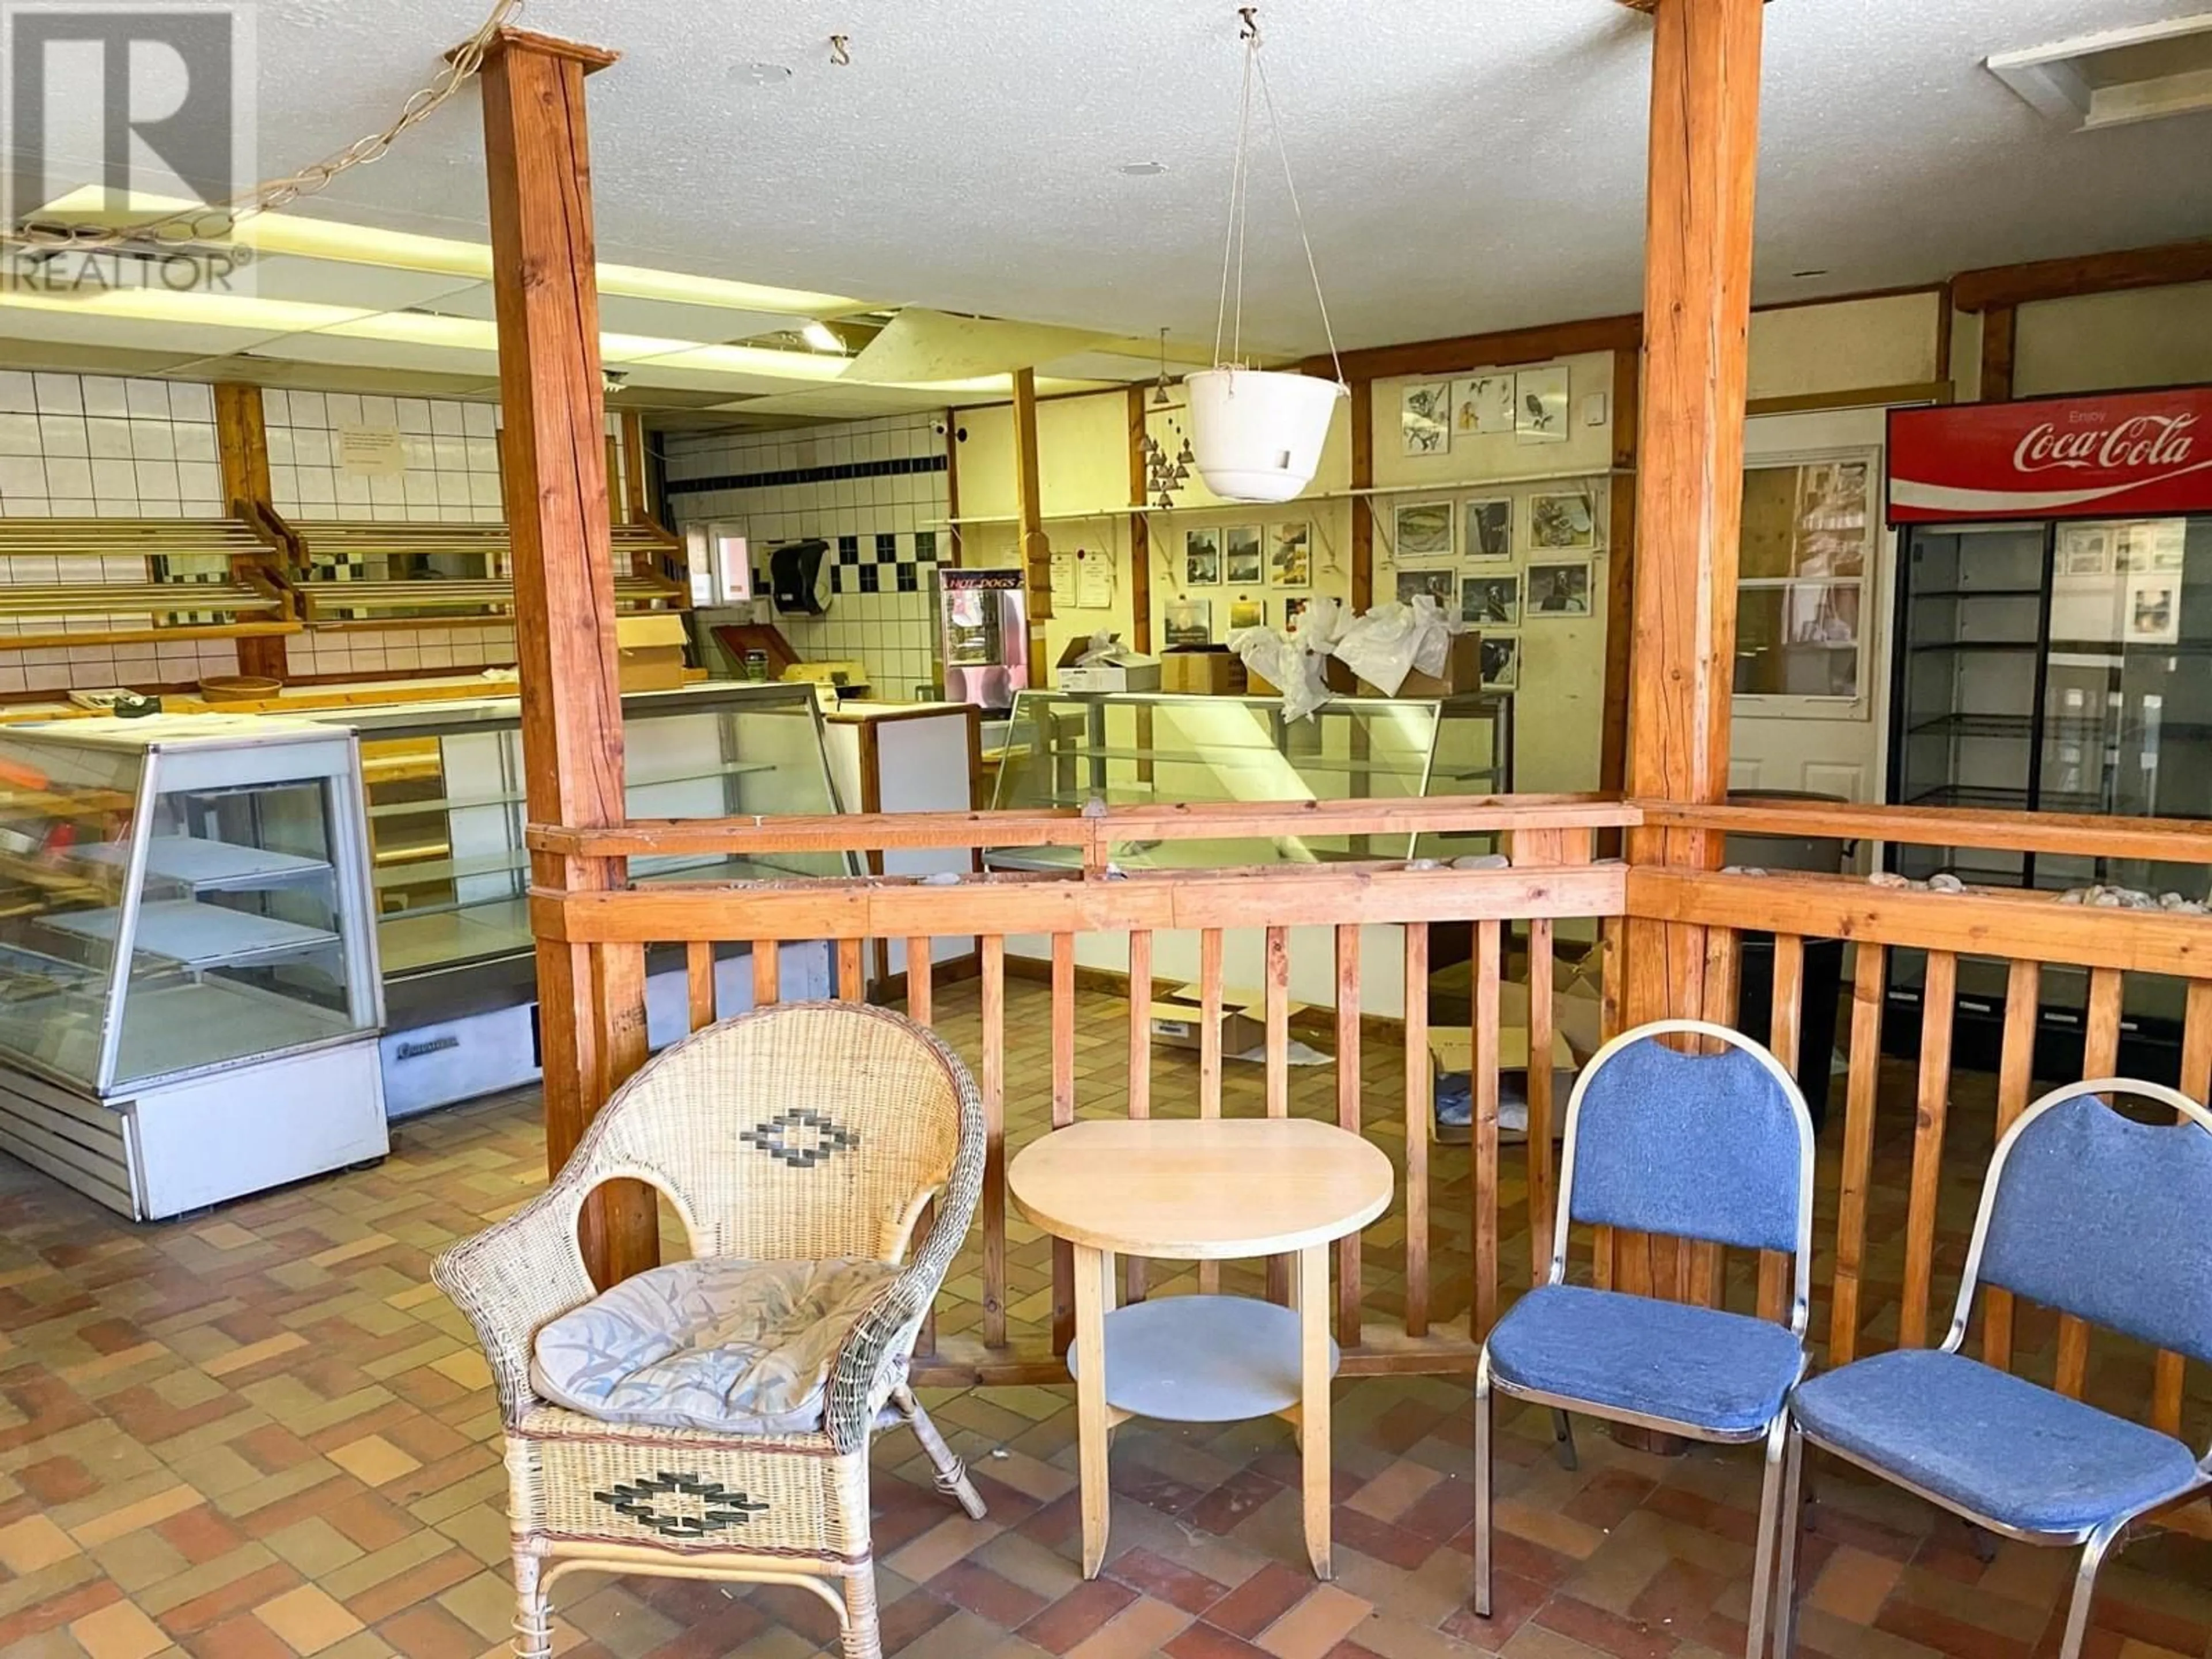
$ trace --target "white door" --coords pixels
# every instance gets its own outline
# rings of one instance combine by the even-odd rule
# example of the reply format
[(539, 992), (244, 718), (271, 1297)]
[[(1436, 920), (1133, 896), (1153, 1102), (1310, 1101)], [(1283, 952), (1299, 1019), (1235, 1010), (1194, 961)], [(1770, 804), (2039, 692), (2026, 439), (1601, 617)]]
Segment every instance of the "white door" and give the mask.
[(1739, 690), (1733, 705), (1732, 788), (1813, 792), (1869, 803), (1882, 799), (1889, 672), (1889, 626), (1895, 538), (1882, 522), (1882, 463), (1886, 410), (1876, 408), (1758, 417), (1747, 424), (1746, 524), (1738, 606)]

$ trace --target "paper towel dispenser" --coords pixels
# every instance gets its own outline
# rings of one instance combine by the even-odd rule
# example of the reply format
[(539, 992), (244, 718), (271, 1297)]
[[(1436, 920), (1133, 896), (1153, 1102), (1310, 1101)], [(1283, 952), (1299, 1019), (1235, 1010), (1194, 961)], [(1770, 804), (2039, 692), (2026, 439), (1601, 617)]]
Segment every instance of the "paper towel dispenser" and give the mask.
[(831, 596), (831, 568), (826, 561), (830, 544), (817, 538), (773, 548), (769, 556), (772, 596), (778, 613), (819, 617), (826, 613)]

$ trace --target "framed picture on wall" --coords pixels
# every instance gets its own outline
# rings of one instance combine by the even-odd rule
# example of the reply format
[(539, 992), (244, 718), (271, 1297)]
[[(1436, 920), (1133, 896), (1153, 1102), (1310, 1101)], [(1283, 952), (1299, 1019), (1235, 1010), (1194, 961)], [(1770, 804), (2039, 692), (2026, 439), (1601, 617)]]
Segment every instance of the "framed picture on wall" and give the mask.
[(1587, 552), (1594, 550), (1595, 543), (1595, 521), (1592, 498), (1587, 492), (1578, 492), (1532, 495), (1529, 508), (1529, 538), (1531, 548), (1540, 552), (1571, 551)]
[(1418, 595), (1430, 597), (1448, 617), (1457, 599), (1457, 573), (1449, 568), (1425, 569), (1401, 569), (1396, 574), (1396, 597), (1401, 604), (1412, 605)]
[(2112, 533), (2109, 526), (2062, 526), (2057, 532), (2057, 556), (2058, 574), (2067, 577), (2094, 578), (2110, 576), (2112, 567)]
[(1592, 566), (1587, 562), (1553, 564), (1531, 563), (1528, 568), (1528, 611), (1532, 620), (1587, 619), (1592, 613)]
[(1507, 574), (1463, 577), (1461, 586), (1461, 620), (1470, 626), (1482, 629), (1517, 627), (1522, 618), (1522, 585), (1519, 573)]
[(1519, 443), (1565, 442), (1569, 438), (1571, 373), (1565, 364), (1519, 371), (1515, 377), (1516, 434)]
[(1312, 586), (1311, 525), (1306, 522), (1275, 524), (1269, 528), (1268, 580), (1271, 586), (1279, 588), (1303, 589)]
[(1221, 585), (1221, 533), (1217, 528), (1187, 530), (1185, 543), (1183, 582), (1184, 586), (1213, 586)]
[(1405, 454), (1411, 456), (1441, 455), (1449, 451), (1452, 382), (1442, 381), (1410, 384), (1401, 392), (1401, 422)]
[(1478, 643), (1483, 690), (1517, 690), (1521, 656), (1521, 641), (1518, 635), (1484, 634)]
[(1287, 635), (1293, 635), (1313, 602), (1311, 596), (1290, 596), (1282, 599), (1281, 631)]
[(1228, 612), (1228, 628), (1231, 634), (1265, 626), (1265, 605), (1262, 600), (1239, 597), (1231, 601)]
[(1463, 438), (1510, 434), (1515, 428), (1514, 377), (1510, 374), (1462, 378), (1452, 381), (1451, 427), (1454, 434)]
[(2128, 643), (2172, 645), (2179, 642), (2179, 577), (2164, 573), (2154, 573), (2135, 576), (2128, 584), (2123, 639)]
[(1264, 580), (1263, 533), (1261, 526), (1233, 526), (1224, 532), (1224, 570), (1228, 585), (1238, 586), (1258, 586)]
[(1449, 559), (1453, 551), (1454, 506), (1449, 501), (1401, 503), (1395, 511), (1394, 554), (1400, 562), (1435, 558)]
[(1170, 602), (1164, 609), (1164, 629), (1165, 642), (1168, 647), (1203, 647), (1212, 644), (1212, 601), (1202, 599), (1179, 599)]
[(1491, 561), (1509, 559), (1512, 554), (1513, 500), (1509, 498), (1471, 499), (1462, 503), (1462, 550), (1463, 556), (1469, 561)]

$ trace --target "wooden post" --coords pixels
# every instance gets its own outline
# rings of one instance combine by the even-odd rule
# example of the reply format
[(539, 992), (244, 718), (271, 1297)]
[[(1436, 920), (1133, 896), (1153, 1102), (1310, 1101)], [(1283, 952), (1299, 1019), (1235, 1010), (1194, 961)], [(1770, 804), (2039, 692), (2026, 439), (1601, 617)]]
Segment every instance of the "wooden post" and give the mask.
[[(1374, 523), (1372, 497), (1357, 495), (1351, 503), (1351, 561), (1348, 607), (1354, 615), (1366, 612), (1374, 603), (1373, 580)], [(1372, 380), (1362, 377), (1352, 381), (1348, 412), (1350, 425), (1350, 487), (1356, 491), (1374, 488)]]
[(2012, 400), (2017, 314), (2013, 305), (1992, 306), (1983, 313), (1983, 330), (1978, 402), (2003, 402)]
[[(1655, 0), (1643, 380), (1639, 411), (1626, 778), (1632, 796), (1693, 804), (1720, 803), (1727, 796), (1744, 438), (1762, 0)], [(1703, 927), (1631, 919), (1626, 929), (1626, 1017), (1630, 1024), (1665, 1017), (1705, 1017), (1709, 944)], [(1689, 1299), (1693, 1253), (1668, 1241), (1624, 1235), (1616, 1238), (1615, 1288)], [(1631, 861), (1715, 867), (1719, 838), (1696, 832), (1639, 829), (1628, 836)]]
[[(274, 516), (264, 404), (259, 386), (225, 382), (214, 386), (217, 444), (225, 508), (234, 517), (252, 519), (258, 512)], [(235, 641), (240, 673), (284, 680), (289, 672), (286, 639), (281, 635), (245, 637)]]
[[(483, 97), (504, 431), (501, 468), (512, 538), (527, 813), (532, 823), (594, 829), (624, 821), (623, 749), (609, 532), (610, 511), (584, 76), (616, 58), (602, 50), (510, 28), (498, 34), (483, 62)], [(558, 1170), (611, 1091), (643, 1055), (643, 973), (595, 962), (592, 949), (542, 939), (537, 943), (548, 1167)], [(603, 1188), (585, 1214), (580, 1235), (587, 1263), (603, 1284), (626, 1278), (657, 1261), (657, 1211), (649, 1188), (627, 1182)], [(625, 879), (623, 861), (532, 854), (533, 884), (571, 890), (607, 890)]]
[(1033, 368), (1024, 368), (1013, 375), (1013, 404), (1018, 551), (1026, 581), (1030, 638), (1030, 684), (1034, 690), (1045, 687), (1052, 666), (1046, 625), (1053, 617), (1049, 541), (1042, 527), (1035, 375)]
[(1130, 386), (1127, 393), (1129, 439), (1129, 499), (1137, 510), (1129, 516), (1130, 572), (1129, 576), (1132, 616), (1132, 645), (1138, 652), (1149, 653), (1153, 649), (1152, 627), (1152, 558), (1147, 492), (1148, 471), (1143, 442), (1147, 434), (1147, 386), (1139, 382)]
[(1613, 397), (1613, 474), (1609, 483), (1610, 507), (1607, 537), (1604, 686), (1599, 789), (1609, 793), (1626, 791), (1629, 689), (1632, 681), (1631, 647), (1633, 636), (1636, 574), (1637, 453), (1640, 410), (1640, 352), (1615, 351)]

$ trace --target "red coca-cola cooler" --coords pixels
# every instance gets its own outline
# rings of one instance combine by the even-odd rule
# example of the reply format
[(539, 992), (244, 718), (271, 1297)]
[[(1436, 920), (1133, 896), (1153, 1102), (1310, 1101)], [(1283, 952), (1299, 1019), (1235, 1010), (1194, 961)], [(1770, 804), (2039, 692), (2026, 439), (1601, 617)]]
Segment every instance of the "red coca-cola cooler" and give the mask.
[[(1889, 417), (1887, 517), (1899, 530), (1887, 795), (1895, 804), (2212, 818), (2212, 386), (1901, 410)], [(1948, 871), (1972, 884), (2063, 890), (2101, 884), (2205, 899), (2209, 866), (1944, 848), (1894, 848), (1891, 867), (1917, 878)], [(2131, 975), (2126, 1040), (2146, 1075), (2170, 1074), (2184, 988)], [(2055, 1065), (2078, 1050), (2087, 986), (2081, 973), (2048, 968), (2043, 975), (2044, 1020)], [(1991, 1040), (2002, 1012), (2004, 970), (1994, 963), (1960, 964), (1960, 1040), (1979, 1028)], [(1892, 1000), (1917, 1006), (1917, 963), (1905, 960), (1893, 976)]]

